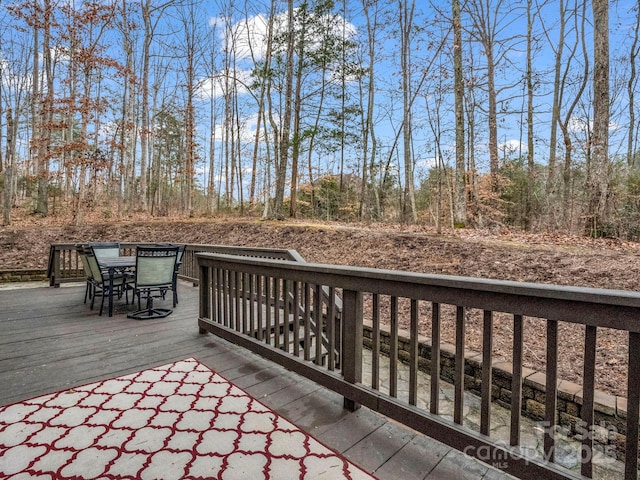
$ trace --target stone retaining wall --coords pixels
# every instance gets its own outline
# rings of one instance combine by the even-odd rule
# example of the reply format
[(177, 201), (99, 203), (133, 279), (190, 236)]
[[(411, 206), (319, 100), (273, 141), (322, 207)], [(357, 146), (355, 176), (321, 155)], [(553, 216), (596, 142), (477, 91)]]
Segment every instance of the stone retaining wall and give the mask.
[[(627, 399), (597, 391), (595, 393), (593, 438), (597, 449), (605, 451), (609, 454), (614, 453), (619, 460), (624, 459), (626, 426)], [(558, 410), (558, 423), (564, 434), (575, 436), (585, 433), (580, 416), (582, 405), (582, 386), (561, 379), (558, 386), (557, 406)], [(523, 368), (522, 405), (522, 415), (538, 421), (544, 421), (546, 375), (541, 372)], [(512, 363), (497, 360), (493, 362), (492, 375), (492, 400), (506, 408), (510, 408), (511, 402)], [(481, 388), (482, 354), (468, 349), (465, 353), (465, 390), (480, 395)], [(447, 343), (442, 343), (440, 347), (441, 351), (441, 379), (450, 383), (454, 383), (455, 353), (455, 346)], [(430, 374), (431, 356), (431, 346), (430, 339), (419, 335), (419, 369)], [(400, 329), (398, 339), (398, 356), (400, 361), (407, 362), (409, 358), (409, 333)], [(380, 331), (381, 351), (388, 355), (390, 342), (389, 332)], [(364, 343), (367, 348), (372, 348), (372, 326), (364, 323)]]
[(0, 270), (0, 283), (19, 282), (39, 281), (43, 281), (47, 279), (46, 270), (32, 269), (24, 269), (22, 270)]

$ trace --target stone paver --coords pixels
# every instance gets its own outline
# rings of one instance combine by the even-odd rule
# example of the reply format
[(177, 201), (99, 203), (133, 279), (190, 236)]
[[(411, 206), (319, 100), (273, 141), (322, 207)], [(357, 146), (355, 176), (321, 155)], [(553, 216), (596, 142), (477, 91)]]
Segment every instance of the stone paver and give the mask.
[[(430, 480), (450, 478), (455, 465), (465, 465), (464, 470), (469, 472), (465, 478), (513, 478), (501, 472), (473, 459), (461, 452), (449, 450), (426, 478)], [(528, 457), (540, 459), (544, 458), (543, 443), (544, 430), (540, 423), (521, 416), (521, 440), (520, 453)], [(581, 444), (573, 439), (559, 434), (556, 438), (556, 463), (579, 474), (581, 464), (580, 460)], [(593, 479), (611, 480), (623, 478), (624, 464), (596, 450), (593, 461)], [(510, 429), (510, 410), (493, 403), (491, 413), (491, 439), (508, 445)], [(480, 418), (480, 397), (465, 391), (463, 411), (463, 425), (479, 432)], [(453, 385), (440, 381), (440, 417), (453, 422), (454, 389)], [(417, 407), (428, 411), (430, 399), (430, 376), (419, 370), (418, 377), (419, 389)], [(407, 401), (408, 394), (409, 370), (407, 366), (398, 361), (398, 398)], [(389, 357), (380, 357), (380, 391), (389, 393)], [(371, 351), (365, 349), (363, 355), (363, 383), (371, 386)]]

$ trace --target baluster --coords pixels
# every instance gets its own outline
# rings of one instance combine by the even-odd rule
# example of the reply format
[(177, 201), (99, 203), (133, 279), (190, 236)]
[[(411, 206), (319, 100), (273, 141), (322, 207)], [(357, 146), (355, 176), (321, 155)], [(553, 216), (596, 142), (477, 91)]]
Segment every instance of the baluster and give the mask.
[(380, 301), (379, 294), (375, 293), (372, 297), (372, 373), (372, 389), (379, 390), (380, 379), (379, 377), (380, 373)]
[(464, 390), (465, 344), (465, 308), (461, 306), (456, 306), (456, 349), (455, 360), (454, 383), (454, 422), (458, 424), (462, 425), (463, 421)]
[(440, 344), (441, 328), (440, 303), (432, 303), (432, 322), (431, 345), (431, 378), (430, 407), (430, 412), (433, 414), (439, 414), (439, 395), (440, 373)]
[(522, 390), (522, 369), (523, 347), (523, 319), (522, 315), (514, 315), (513, 322), (513, 357), (512, 368), (513, 372), (512, 377), (511, 408), (510, 445), (515, 446), (520, 444), (520, 421), (522, 400), (521, 396)]
[(224, 270), (217, 268), (215, 272), (216, 278), (216, 288), (214, 292), (216, 299), (216, 322), (223, 324), (224, 322), (223, 312), (224, 300)]
[(255, 307), (257, 310), (257, 340), (261, 342), (264, 338), (265, 327), (264, 322), (264, 288), (266, 280), (264, 276), (257, 276), (256, 289), (256, 302)]
[(224, 326), (231, 327), (230, 310), (230, 293), (230, 280), (231, 272), (225, 269), (223, 272), (223, 279), (224, 291), (223, 298), (224, 322)]
[(395, 296), (391, 296), (391, 311), (390, 334), (390, 351), (389, 356), (390, 368), (389, 395), (393, 397), (397, 397), (398, 365), (397, 366), (398, 352), (398, 298)]
[(596, 347), (597, 337), (597, 328), (594, 326), (586, 326), (584, 349), (583, 400), (581, 418), (585, 425), (583, 425), (587, 432), (582, 439), (582, 449), (583, 457), (581, 460), (581, 474), (586, 477), (592, 478), (593, 437), (594, 407), (595, 379)]
[(491, 416), (490, 413), (491, 409), (492, 391), (492, 360), (493, 338), (493, 312), (485, 310), (483, 314), (483, 334), (482, 371), (481, 400), (481, 419), (480, 432), (485, 435), (490, 435)]
[(624, 476), (625, 480), (637, 480), (638, 462), (639, 420), (640, 394), (640, 333), (636, 332), (629, 332), (629, 346), (627, 388), (627, 414), (625, 460), (625, 472)]
[(545, 403), (545, 419), (544, 448), (545, 458), (552, 463), (555, 459), (555, 434), (556, 420), (557, 400), (558, 344), (558, 322), (554, 320), (547, 320), (546, 368)]
[(315, 331), (315, 361), (316, 365), (322, 365), (322, 346), (323, 324), (322, 291), (322, 286), (316, 284), (314, 294), (314, 309)]
[(271, 343), (272, 319), (272, 309), (271, 286), (271, 277), (265, 276), (265, 296), (266, 314), (265, 323), (265, 334), (264, 341), (269, 344)]
[(304, 360), (309, 361), (311, 357), (310, 350), (311, 337), (310, 333), (311, 323), (311, 285), (304, 283), (304, 304), (305, 302), (304, 311)]
[(283, 309), (284, 307), (283, 315), (284, 319), (283, 324), (284, 344), (282, 347), (282, 349), (288, 352), (290, 351), (290, 335), (291, 317), (290, 319), (291, 311), (290, 299), (291, 287), (291, 280), (283, 280)]
[(256, 313), (255, 309), (256, 301), (255, 290), (256, 274), (249, 274), (249, 282), (247, 296), (247, 300), (249, 311), (250, 333), (252, 337), (256, 338), (257, 329), (255, 321), (256, 321)]
[(418, 300), (411, 299), (410, 339), (409, 354), (410, 381), (409, 382), (409, 405), (417, 405), (418, 387), (418, 356), (419, 352), (418, 337), (419, 309), (419, 305)]
[(327, 348), (328, 352), (328, 369), (331, 371), (335, 370), (335, 342), (336, 344), (335, 325), (336, 310), (335, 299), (335, 287), (329, 287), (328, 291), (329, 301), (326, 327), (328, 344)]
[(273, 323), (274, 327), (273, 332), (274, 348), (280, 348), (280, 330), (283, 324), (281, 320), (280, 309), (280, 278), (273, 278), (273, 308), (274, 314)]
[(292, 287), (293, 299), (292, 297), (293, 330), (293, 352), (296, 357), (300, 357), (300, 290), (300, 285), (297, 281), (293, 281)]

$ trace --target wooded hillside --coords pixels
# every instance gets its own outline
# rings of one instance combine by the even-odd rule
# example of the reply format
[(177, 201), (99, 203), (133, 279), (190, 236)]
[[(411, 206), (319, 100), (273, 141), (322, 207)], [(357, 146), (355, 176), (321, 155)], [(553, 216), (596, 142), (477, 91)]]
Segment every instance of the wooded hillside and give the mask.
[(56, 2), (52, 0), (18, 0), (0, 4), (0, 180), (4, 226), (12, 223), (12, 207), (25, 205), (40, 217), (71, 211), (73, 224), (83, 224), (85, 214), (119, 219), (131, 214), (196, 216), (227, 212), (273, 219), (288, 217), (346, 221), (379, 221), (430, 225), (439, 230), (458, 227), (499, 227), (634, 239), (640, 238), (640, 174), (637, 58), (640, 51), (640, 14), (636, 0), (603, 1), (453, 0), (446, 2), (383, 2), (316, 0), (203, 2), (135, 0), (92, 2)]

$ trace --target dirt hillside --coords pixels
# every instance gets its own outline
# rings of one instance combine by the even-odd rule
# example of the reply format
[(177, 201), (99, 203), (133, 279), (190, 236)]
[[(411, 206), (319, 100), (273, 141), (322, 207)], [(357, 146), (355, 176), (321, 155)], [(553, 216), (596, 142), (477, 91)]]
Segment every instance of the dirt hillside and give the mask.
[(0, 228), (0, 268), (45, 268), (49, 244), (57, 242), (117, 241), (126, 242), (147, 241), (200, 243), (284, 248), (295, 248), (308, 262), (327, 263), (511, 280), (631, 290), (640, 290), (640, 244), (610, 240), (593, 240), (577, 237), (547, 235), (501, 234), (473, 231), (460, 231), (438, 235), (424, 228), (381, 225), (346, 225), (331, 223), (269, 222), (225, 218), (206, 221), (171, 221), (124, 223), (102, 223), (83, 226), (21, 225)]

